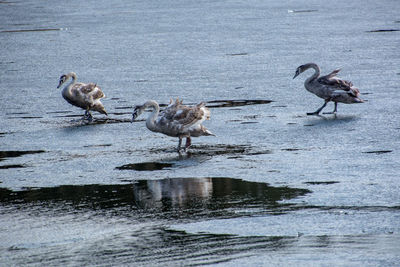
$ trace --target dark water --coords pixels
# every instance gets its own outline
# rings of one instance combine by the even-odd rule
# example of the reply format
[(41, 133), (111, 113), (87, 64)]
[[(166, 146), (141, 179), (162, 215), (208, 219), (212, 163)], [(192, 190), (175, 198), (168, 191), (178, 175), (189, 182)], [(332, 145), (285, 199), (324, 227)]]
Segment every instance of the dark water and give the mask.
[[(337, 266), (396, 266), (400, 261), (400, 139), (399, 100), (400, 68), (399, 1), (368, 2), (362, 1), (338, 1), (333, 6), (323, 1), (249, 1), (33, 1), (0, 1), (0, 211), (0, 266), (127, 266), (219, 265), (224, 266)], [(204, 123), (217, 137), (193, 138), (193, 145), (187, 153), (176, 154), (177, 139), (148, 131), (145, 126), (146, 112), (136, 123), (130, 123), (133, 107), (150, 99), (157, 100), (162, 108), (179, 96), (187, 105), (205, 101), (211, 112), (211, 120)], [(338, 115), (305, 116), (322, 105), (322, 101), (305, 90), (302, 82), (312, 73), (308, 71), (292, 81), (296, 67), (307, 62), (318, 62), (324, 74), (341, 67), (340, 77), (350, 80), (359, 88), (366, 103), (357, 105), (338, 104)], [(79, 81), (97, 83), (107, 96), (103, 102), (110, 116), (94, 113), (94, 121), (88, 124), (80, 120), (84, 112), (64, 101), (57, 87), (59, 76), (71, 71), (77, 72)]]

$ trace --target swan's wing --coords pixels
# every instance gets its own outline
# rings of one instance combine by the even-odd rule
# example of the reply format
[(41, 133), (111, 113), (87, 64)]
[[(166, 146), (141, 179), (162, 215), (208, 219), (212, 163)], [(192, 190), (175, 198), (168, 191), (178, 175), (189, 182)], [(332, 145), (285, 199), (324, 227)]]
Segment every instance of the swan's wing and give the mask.
[(77, 83), (73, 86), (72, 90), (74, 94), (79, 95), (84, 98), (89, 98), (95, 100), (103, 98), (105, 96), (101, 89), (97, 84), (93, 83), (86, 84), (82, 83)]
[(345, 80), (343, 80), (337, 77), (336, 76), (340, 69), (337, 69), (328, 74), (329, 75), (322, 76), (318, 78), (318, 82), (322, 85), (329, 87), (332, 90), (336, 90), (351, 91), (353, 87), (353, 86), (352, 82)]
[(332, 97), (334, 98), (340, 95), (346, 94), (351, 97), (356, 97), (357, 99), (360, 95), (360, 93), (358, 89), (359, 88), (354, 87), (350, 87), (349, 90), (345, 90), (340, 88), (332, 92)]
[(183, 106), (179, 107), (174, 117), (173, 118), (173, 122), (181, 125), (185, 128), (190, 128), (199, 126), (204, 120), (209, 119), (210, 115), (210, 114), (209, 110), (205, 107), (205, 103), (203, 102), (193, 107), (191, 107)]
[(331, 78), (336, 77), (336, 76), (340, 71), (342, 69), (338, 69), (334, 70), (330, 73), (324, 76), (322, 76), (319, 78), (318, 79), (319, 81), (328, 80)]
[(105, 96), (101, 89), (98, 85), (94, 83), (90, 83), (83, 86), (82, 86), (80, 90), (85, 94), (89, 95), (95, 99), (100, 99), (104, 97), (106, 97)]
[(171, 100), (170, 104), (167, 106), (161, 114), (161, 117), (165, 118), (167, 120), (172, 121), (174, 117), (180, 108), (185, 107), (187, 106), (182, 106), (180, 101), (177, 98), (176, 102), (174, 102)]

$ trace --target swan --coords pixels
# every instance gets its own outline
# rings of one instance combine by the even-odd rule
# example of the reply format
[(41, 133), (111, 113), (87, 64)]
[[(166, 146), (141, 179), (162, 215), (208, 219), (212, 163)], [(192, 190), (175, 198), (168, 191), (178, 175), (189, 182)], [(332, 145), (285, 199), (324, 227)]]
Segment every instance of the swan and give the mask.
[(132, 122), (147, 108), (151, 108), (152, 112), (148, 117), (146, 121), (146, 125), (148, 129), (154, 132), (159, 132), (172, 137), (178, 137), (179, 141), (177, 149), (179, 153), (181, 150), (182, 139), (186, 137), (185, 152), (191, 145), (191, 137), (208, 136), (216, 136), (200, 123), (210, 118), (210, 111), (205, 107), (205, 103), (202, 102), (194, 106), (188, 106), (182, 105), (182, 101), (177, 98), (175, 102), (171, 101), (164, 111), (159, 116), (160, 110), (159, 104), (155, 100), (150, 100), (141, 105), (135, 106), (132, 116)]
[(308, 63), (298, 67), (294, 76), (293, 79), (303, 72), (311, 68), (315, 70), (314, 74), (307, 79), (304, 84), (306, 90), (312, 93), (325, 100), (325, 102), (322, 107), (315, 111), (316, 112), (307, 113), (307, 115), (318, 115), (328, 102), (333, 101), (335, 106), (333, 112), (328, 112), (323, 114), (336, 114), (337, 110), (337, 106), (338, 102), (347, 104), (358, 103), (362, 103), (365, 101), (359, 98), (360, 93), (358, 89), (353, 86), (352, 82), (340, 79), (336, 77), (336, 76), (340, 69), (337, 69), (328, 74), (329, 75), (319, 77), (320, 73), (320, 69), (318, 65), (314, 63)]
[(71, 82), (64, 87), (62, 91), (62, 95), (65, 100), (71, 104), (86, 110), (85, 112), (84, 119), (89, 119), (87, 120), (92, 121), (92, 116), (89, 110), (93, 110), (103, 114), (108, 115), (103, 105), (100, 101), (101, 98), (105, 97), (105, 96), (101, 89), (96, 84), (92, 83), (87, 84), (83, 83), (76, 83), (77, 75), (73, 72), (69, 73), (61, 76), (57, 88), (60, 88), (68, 79), (72, 78)]

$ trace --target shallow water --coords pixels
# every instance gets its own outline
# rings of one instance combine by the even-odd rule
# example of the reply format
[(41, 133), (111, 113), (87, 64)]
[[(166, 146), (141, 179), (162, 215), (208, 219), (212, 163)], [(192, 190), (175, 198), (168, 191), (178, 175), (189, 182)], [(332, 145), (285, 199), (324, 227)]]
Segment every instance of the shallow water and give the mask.
[[(0, 265), (80, 265), (117, 266), (214, 265), (230, 266), (291, 265), (301, 266), (318, 265), (379, 266), (397, 265), (400, 260), (400, 149), (399, 94), (400, 68), (399, 1), (368, 2), (362, 1), (341, 1), (331, 6), (322, 1), (254, 1), (111, 1), (58, 1), (50, 3), (39, 1), (0, 1), (0, 74)], [(189, 105), (205, 101), (211, 112), (211, 120), (204, 123), (217, 137), (193, 138), (191, 150), (182, 154), (176, 153), (177, 139), (147, 131), (144, 121), (147, 113), (130, 124), (133, 107), (152, 98), (164, 106), (177, 96)], [(324, 74), (341, 67), (340, 77), (350, 80), (359, 88), (366, 103), (357, 105), (338, 104), (338, 115), (305, 116), (322, 105), (322, 100), (305, 91), (303, 84), (311, 70), (292, 80), (296, 67), (311, 61), (318, 63)], [(107, 96), (103, 101), (109, 117), (94, 113), (95, 120), (89, 124), (79, 120), (84, 112), (68, 104), (56, 88), (59, 76), (73, 70), (81, 82), (96, 82)], [(331, 103), (325, 110), (334, 109)]]

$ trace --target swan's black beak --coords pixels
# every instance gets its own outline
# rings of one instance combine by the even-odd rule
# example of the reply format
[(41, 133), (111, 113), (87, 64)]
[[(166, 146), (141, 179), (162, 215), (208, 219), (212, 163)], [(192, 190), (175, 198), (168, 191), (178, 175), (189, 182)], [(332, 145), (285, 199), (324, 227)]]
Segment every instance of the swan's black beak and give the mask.
[(133, 123), (138, 116), (138, 110), (139, 109), (135, 108), (133, 114), (132, 113), (132, 118), (131, 123)]
[(299, 66), (296, 70), (295, 74), (293, 78), (294, 79), (299, 75), (301, 74), (303, 69), (302, 70), (303, 65), (301, 66)]
[(57, 87), (58, 88), (62, 87), (61, 86), (66, 80), (67, 79), (65, 75), (62, 75), (59, 80), (59, 83)]

